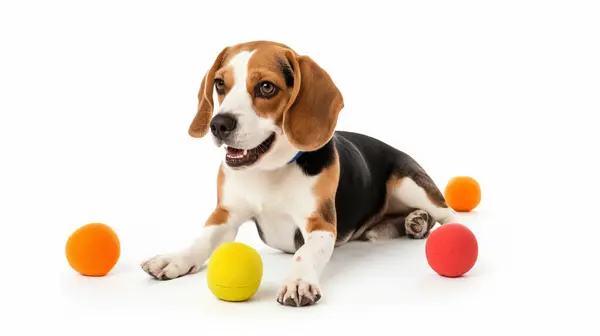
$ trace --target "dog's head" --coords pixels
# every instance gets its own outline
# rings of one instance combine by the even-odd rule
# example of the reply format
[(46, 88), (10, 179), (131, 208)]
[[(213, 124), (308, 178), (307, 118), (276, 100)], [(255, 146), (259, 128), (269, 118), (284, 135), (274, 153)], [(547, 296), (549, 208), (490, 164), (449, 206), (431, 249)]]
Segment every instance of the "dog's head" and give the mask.
[[(192, 137), (199, 138), (205, 136), (209, 129), (217, 146), (226, 145), (225, 164), (234, 168), (260, 167), (270, 169), (284, 165), (300, 151), (313, 151), (325, 145), (331, 138), (337, 123), (338, 115), (343, 106), (342, 95), (326, 71), (307, 56), (301, 56), (285, 45), (266, 41), (255, 41), (224, 48), (203, 78), (198, 95), (199, 102), (197, 112), (189, 128), (189, 133)], [(218, 95), (219, 109), (214, 112), (213, 91)]]

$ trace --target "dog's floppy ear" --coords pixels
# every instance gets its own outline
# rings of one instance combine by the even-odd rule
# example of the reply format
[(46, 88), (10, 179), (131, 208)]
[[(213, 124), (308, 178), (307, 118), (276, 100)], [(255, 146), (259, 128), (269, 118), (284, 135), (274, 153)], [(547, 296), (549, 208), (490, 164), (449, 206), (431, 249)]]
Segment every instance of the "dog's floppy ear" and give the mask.
[(294, 77), (294, 83), (291, 98), (284, 112), (282, 126), (291, 144), (303, 151), (315, 150), (323, 146), (331, 139), (337, 123), (339, 113), (344, 105), (342, 95), (327, 72), (308, 56), (300, 56), (291, 51), (286, 51), (286, 58), (293, 69)]
[(198, 94), (198, 106), (196, 114), (189, 127), (188, 131), (189, 135), (195, 138), (201, 138), (207, 133), (210, 121), (212, 117), (214, 108), (213, 99), (214, 77), (215, 73), (221, 66), (223, 59), (228, 48), (224, 48), (216, 58), (211, 68), (208, 70), (203, 79)]

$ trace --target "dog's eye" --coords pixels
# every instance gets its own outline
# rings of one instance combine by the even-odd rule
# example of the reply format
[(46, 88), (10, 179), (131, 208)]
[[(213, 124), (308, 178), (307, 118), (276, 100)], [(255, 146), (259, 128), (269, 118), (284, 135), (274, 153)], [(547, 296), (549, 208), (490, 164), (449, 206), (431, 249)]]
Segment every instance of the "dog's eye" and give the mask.
[(267, 81), (264, 81), (257, 84), (255, 92), (258, 97), (266, 98), (270, 98), (276, 95), (279, 89), (276, 85), (272, 83)]
[(224, 81), (221, 79), (215, 79), (214, 82), (215, 88), (218, 94), (221, 95), (225, 93), (225, 89), (226, 89)]

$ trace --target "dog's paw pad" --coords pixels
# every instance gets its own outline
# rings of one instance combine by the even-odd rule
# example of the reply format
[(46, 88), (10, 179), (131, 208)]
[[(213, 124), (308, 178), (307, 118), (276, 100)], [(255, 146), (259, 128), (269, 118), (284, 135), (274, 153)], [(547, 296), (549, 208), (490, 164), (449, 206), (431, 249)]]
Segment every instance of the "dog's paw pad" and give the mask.
[(422, 210), (415, 210), (408, 215), (405, 220), (405, 228), (407, 236), (414, 239), (418, 239), (425, 238), (433, 225), (433, 221), (431, 216), (426, 211)]

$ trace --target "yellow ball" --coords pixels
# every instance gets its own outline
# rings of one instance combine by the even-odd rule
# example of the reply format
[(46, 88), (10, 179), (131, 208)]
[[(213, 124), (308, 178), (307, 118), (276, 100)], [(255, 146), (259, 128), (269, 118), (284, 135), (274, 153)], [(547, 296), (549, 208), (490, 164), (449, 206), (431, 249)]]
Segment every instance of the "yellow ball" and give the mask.
[(249, 246), (238, 242), (231, 242), (223, 244), (214, 251), (207, 266), (207, 279), (208, 287), (215, 296), (221, 300), (235, 302), (245, 301), (251, 298), (257, 291), (260, 285), (263, 274), (263, 263), (260, 255), (256, 250)]

